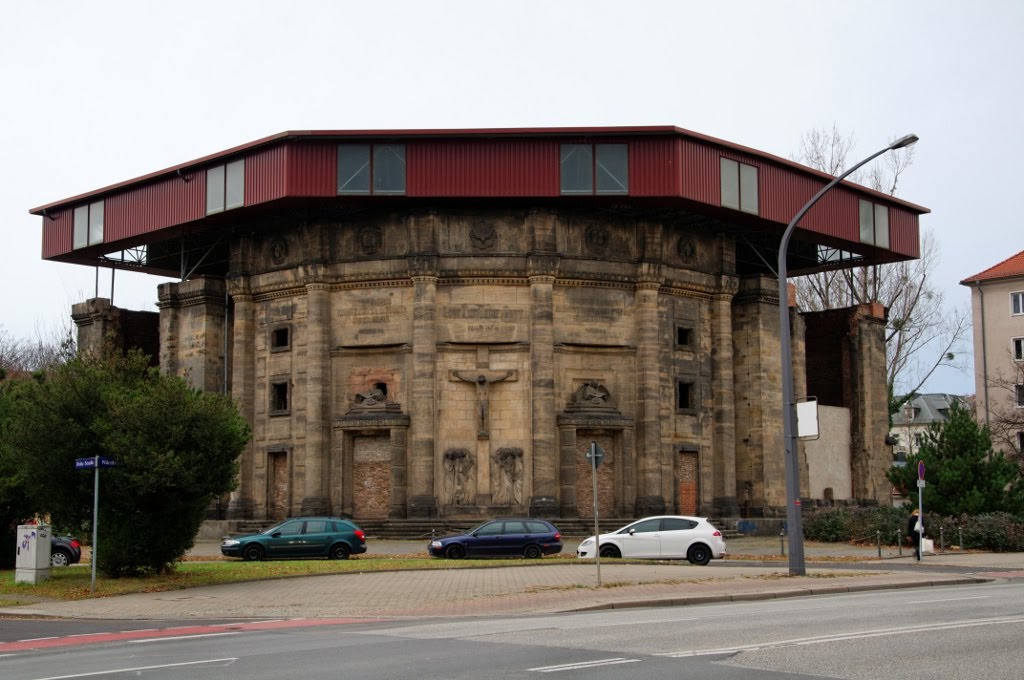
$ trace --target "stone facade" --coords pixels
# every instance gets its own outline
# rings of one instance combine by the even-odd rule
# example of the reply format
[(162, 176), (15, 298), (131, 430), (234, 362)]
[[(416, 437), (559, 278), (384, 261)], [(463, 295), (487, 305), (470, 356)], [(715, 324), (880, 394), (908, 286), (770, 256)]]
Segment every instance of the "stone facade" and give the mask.
[[(359, 518), (408, 517), (477, 518), (501, 513), (590, 518), (594, 502), (591, 469), (583, 454), (596, 441), (608, 454), (598, 470), (597, 502), (601, 515), (624, 517), (666, 512), (690, 512), (718, 516), (775, 516), (785, 514), (785, 492), (780, 404), (777, 289), (774, 279), (736, 275), (736, 236), (674, 223), (625, 217), (622, 213), (466, 208), (379, 213), (253, 229), (233, 238), (228, 280), (200, 279), (160, 286), (160, 366), (205, 389), (227, 389), (254, 430), (229, 507), (229, 517), (261, 519), (300, 513), (347, 513)], [(884, 392), (884, 347), (873, 321), (856, 316), (848, 328), (855, 493), (868, 499), (889, 493), (875, 458), (885, 459), (885, 414), (874, 424)], [(797, 396), (805, 394), (804, 321), (794, 314)], [(801, 446), (804, 494), (807, 488), (807, 462)]]

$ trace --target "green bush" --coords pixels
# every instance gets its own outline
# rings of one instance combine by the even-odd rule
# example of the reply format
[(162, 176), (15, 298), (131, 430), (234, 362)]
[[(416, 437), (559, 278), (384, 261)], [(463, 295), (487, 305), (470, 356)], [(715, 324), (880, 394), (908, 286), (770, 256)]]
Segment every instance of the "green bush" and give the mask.
[(831, 509), (825, 511), (821, 511), (804, 518), (803, 526), (805, 539), (829, 542), (837, 542), (848, 541), (853, 538), (851, 515), (846, 509)]
[[(883, 545), (895, 545), (898, 536), (903, 543), (907, 543), (906, 526), (912, 507), (841, 508), (822, 509), (804, 517), (804, 539), (828, 542), (859, 541), (874, 542), (880, 538)], [(925, 512), (927, 536), (936, 541), (936, 547), (943, 536), (946, 547), (958, 546), (962, 534), (964, 548), (997, 552), (1024, 551), (1024, 518), (1015, 517), (1008, 513), (994, 513), (946, 517)]]

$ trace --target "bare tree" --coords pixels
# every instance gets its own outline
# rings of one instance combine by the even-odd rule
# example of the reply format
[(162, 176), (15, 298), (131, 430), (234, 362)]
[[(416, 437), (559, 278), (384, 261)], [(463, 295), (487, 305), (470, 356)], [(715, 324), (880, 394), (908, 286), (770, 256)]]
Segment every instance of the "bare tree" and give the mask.
[(0, 376), (15, 377), (37, 371), (47, 370), (66, 361), (74, 355), (76, 350), (74, 335), (68, 323), (57, 329), (37, 330), (34, 340), (16, 338), (0, 325)]
[(1018, 392), (1024, 389), (1024, 362), (1016, 361), (1012, 354), (1008, 352), (1008, 371), (998, 370), (995, 375), (987, 378), (987, 414), (977, 414), (979, 421), (988, 425), (993, 441), (998, 449), (1015, 454), (1019, 462), (1024, 466), (1024, 452), (1021, 448), (1022, 444), (1020, 433), (1024, 433), (1024, 410), (1018, 406), (1024, 396)]
[[(805, 310), (818, 311), (869, 303), (881, 303), (890, 311), (887, 332), (887, 380), (891, 395), (911, 395), (917, 393), (940, 365), (961, 366), (960, 355), (970, 327), (970, 316), (966, 309), (947, 308), (942, 291), (936, 284), (934, 275), (939, 259), (938, 243), (932, 232), (923, 232), (920, 259), (904, 262), (821, 272), (796, 279), (798, 305)], [(831, 130), (813, 130), (805, 134), (801, 141), (799, 161), (833, 175), (843, 172), (854, 143), (854, 137), (843, 135), (834, 124)], [(866, 172), (853, 174), (853, 180), (878, 191), (895, 195), (900, 177), (913, 162), (914, 147), (907, 147), (882, 156), (884, 162), (869, 166)]]

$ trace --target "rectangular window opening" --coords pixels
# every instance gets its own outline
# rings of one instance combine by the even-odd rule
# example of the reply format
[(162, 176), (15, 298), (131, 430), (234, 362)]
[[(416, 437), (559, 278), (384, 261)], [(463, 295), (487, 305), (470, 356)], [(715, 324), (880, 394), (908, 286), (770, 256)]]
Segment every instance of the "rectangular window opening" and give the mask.
[(1015, 387), (1015, 396), (1016, 406), (1019, 408), (1024, 408), (1024, 384), (1016, 384)]
[(593, 155), (592, 144), (562, 144), (561, 149), (560, 174), (562, 194), (593, 194)]
[(596, 194), (628, 194), (628, 146), (624, 144), (596, 144), (595, 148), (596, 154)]
[(861, 242), (883, 248), (889, 248), (889, 208), (860, 198), (859, 203), (859, 226)]
[(337, 194), (342, 195), (405, 195), (407, 180), (406, 147), (402, 144), (352, 144), (347, 143), (338, 145), (337, 170)]
[(1015, 361), (1024, 361), (1024, 337), (1019, 338), (1015, 338), (1012, 340), (1013, 346), (1013, 357)]
[(289, 413), (289, 385), (288, 381), (272, 382), (270, 388), (270, 407), (271, 415), (283, 415)]
[(244, 172), (245, 162), (243, 158), (226, 164), (207, 168), (206, 173), (206, 214), (209, 215), (244, 206)]
[(694, 384), (690, 382), (678, 381), (676, 391), (676, 406), (677, 410), (692, 410), (694, 406), (693, 390)]
[(1024, 314), (1024, 292), (1014, 292), (1010, 294), (1011, 298), (1011, 315), (1020, 315)]
[(271, 351), (284, 351), (290, 349), (290, 326), (281, 326), (271, 330)]
[(693, 335), (693, 328), (678, 326), (676, 329), (676, 347), (692, 347)]

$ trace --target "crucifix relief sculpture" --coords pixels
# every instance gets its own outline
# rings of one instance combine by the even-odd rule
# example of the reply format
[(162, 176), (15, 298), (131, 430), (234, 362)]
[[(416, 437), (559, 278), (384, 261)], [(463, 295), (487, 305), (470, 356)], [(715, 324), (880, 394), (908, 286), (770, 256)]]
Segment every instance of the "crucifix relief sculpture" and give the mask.
[(450, 379), (471, 383), (476, 386), (477, 400), (477, 416), (478, 438), (485, 439), (489, 437), (489, 424), (488, 420), (489, 410), (488, 400), (489, 396), (489, 388), (491, 384), (508, 380), (515, 381), (518, 373), (514, 370), (500, 371), (479, 369), (472, 371), (451, 371)]

